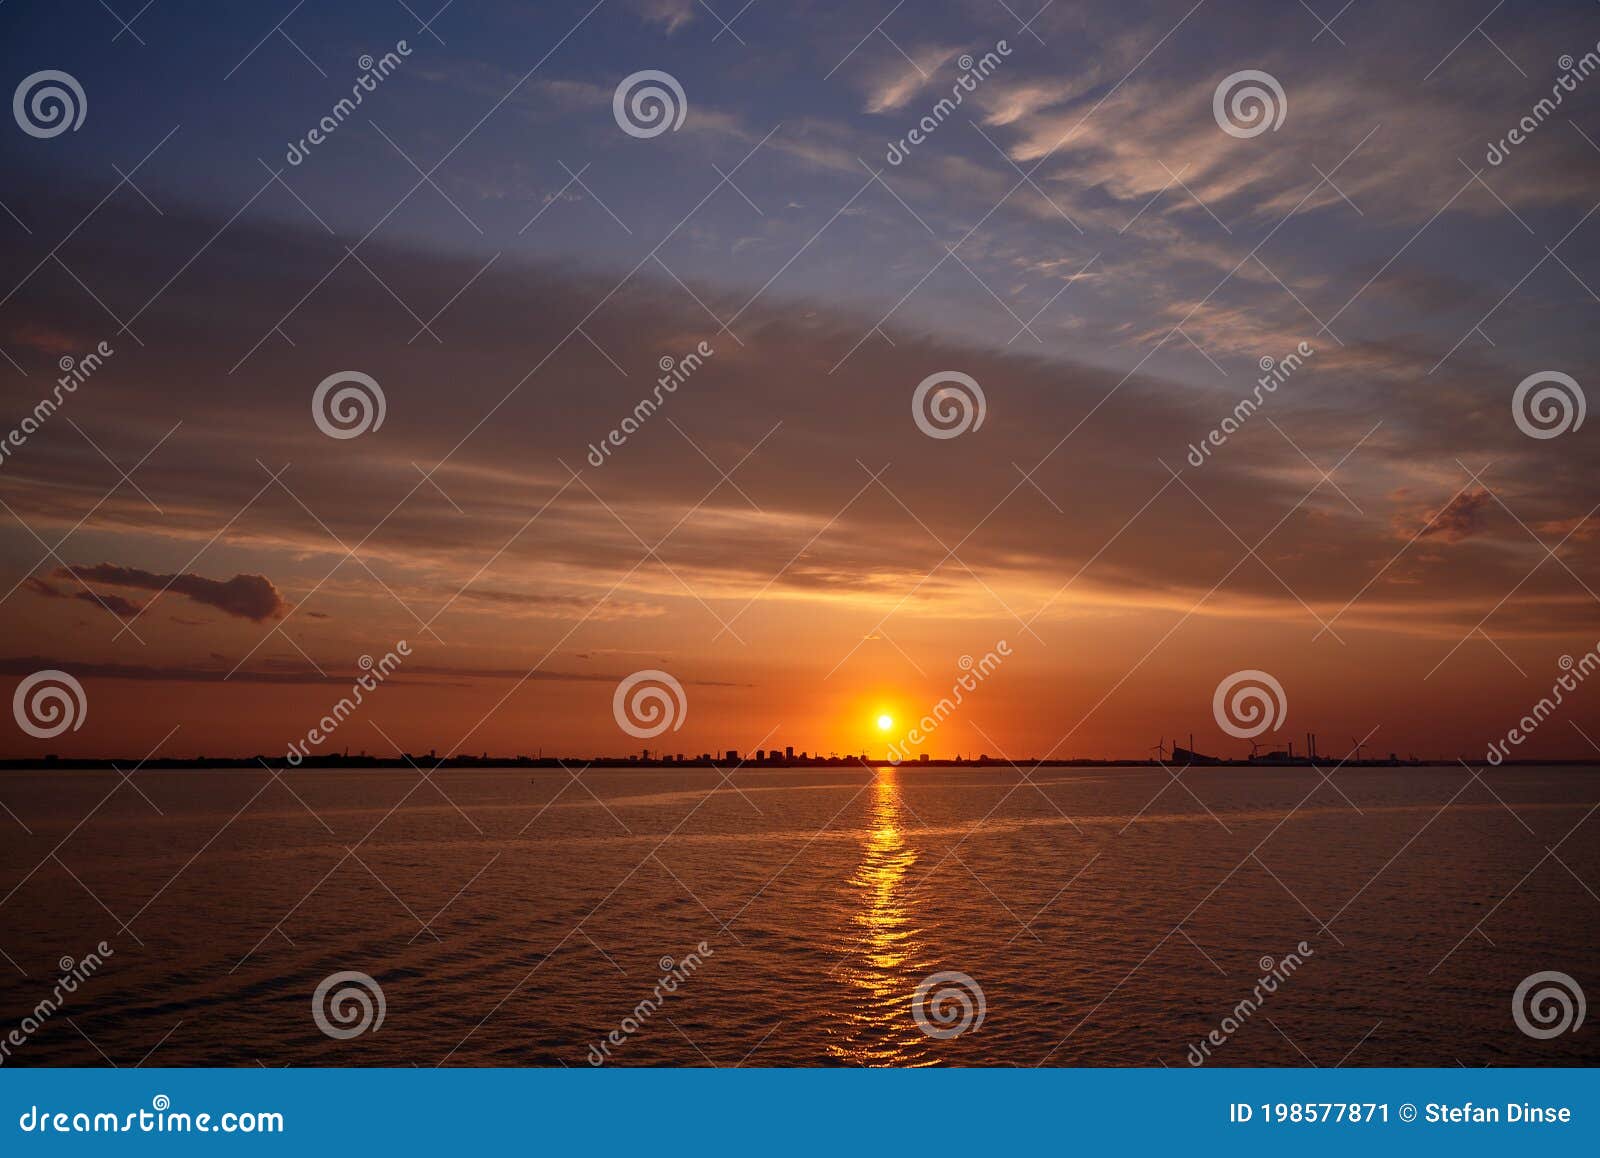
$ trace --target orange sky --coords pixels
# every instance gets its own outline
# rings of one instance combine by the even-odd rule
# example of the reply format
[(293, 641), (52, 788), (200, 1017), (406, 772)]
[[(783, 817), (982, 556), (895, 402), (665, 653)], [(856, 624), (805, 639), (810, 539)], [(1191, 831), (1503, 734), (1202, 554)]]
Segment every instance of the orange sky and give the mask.
[[(1065, 11), (1047, 15), (1055, 47), (1020, 42), (949, 126), (897, 163), (875, 160), (947, 86), (962, 51), (997, 34), (964, 6), (936, 6), (908, 45), (919, 67), (874, 41), (848, 57), (804, 7), (764, 17), (797, 25), (736, 67), (633, 8), (575, 36), (542, 74), (485, 114), (500, 44), (423, 45), (366, 110), (445, 168), (430, 186), (369, 125), (353, 123), (274, 180), (260, 161), (329, 107), (322, 90), (241, 90), (225, 119), (177, 80), (118, 64), (95, 74), (97, 114), (80, 135), (0, 139), (0, 197), (0, 267), (21, 278), (1, 305), (0, 693), (41, 670), (66, 670), (86, 691), (81, 727), (44, 740), (7, 725), (0, 754), (278, 754), (317, 725), (371, 658), (407, 639), (413, 652), (322, 749), (598, 754), (775, 747), (880, 754), (1003, 639), (1012, 653), (917, 749), (938, 756), (1138, 757), (1179, 735), (1224, 756), (1249, 750), (1216, 722), (1212, 693), (1232, 672), (1265, 670), (1283, 687), (1287, 711), (1268, 747), (1319, 732), (1324, 750), (1474, 757), (1507, 733), (1600, 638), (1594, 421), (1545, 438), (1525, 431), (1518, 384), (1593, 366), (1599, 154), (1567, 125), (1551, 124), (1501, 166), (1475, 160), (1549, 83), (1515, 75), (1476, 41), (1418, 85), (1438, 24), (1397, 14), (1382, 48), (1330, 69), (1297, 10), (1165, 30), (1131, 9), (1086, 43)], [(683, 73), (689, 107), (682, 131), (642, 139), (613, 117), (616, 45), (625, 31)], [(1288, 117), (1263, 135), (1232, 133), (1217, 119), (1215, 47), (1259, 40), (1286, 92)], [(612, 694), (641, 669), (671, 673), (688, 702), (680, 729), (646, 741), (618, 726)], [(1517, 754), (1583, 757), (1600, 736), (1600, 689), (1578, 688)], [(1566, 12), (1501, 30), (1513, 56), (1550, 61), (1594, 38)], [(157, 147), (135, 193), (105, 175), (134, 141)], [(320, 384), (383, 404), (353, 432)], [(960, 432), (927, 427), (958, 418), (964, 382), (983, 398)], [(79, 379), (34, 421), (66, 359)], [(1562, 106), (1575, 125), (1600, 99), (1596, 85)]]

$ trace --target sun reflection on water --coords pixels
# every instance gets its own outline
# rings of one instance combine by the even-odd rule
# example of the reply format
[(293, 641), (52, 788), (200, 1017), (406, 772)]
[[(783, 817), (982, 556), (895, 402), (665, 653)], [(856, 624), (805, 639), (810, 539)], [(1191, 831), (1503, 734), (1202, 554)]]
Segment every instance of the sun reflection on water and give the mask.
[(845, 930), (851, 954), (840, 970), (854, 993), (845, 1014), (846, 1030), (830, 1049), (836, 1057), (859, 1065), (928, 1065), (927, 1038), (915, 1027), (910, 1006), (921, 955), (920, 930), (905, 878), (918, 855), (904, 838), (900, 789), (895, 768), (880, 768), (873, 788), (862, 858), (849, 880), (855, 905), (850, 928)]

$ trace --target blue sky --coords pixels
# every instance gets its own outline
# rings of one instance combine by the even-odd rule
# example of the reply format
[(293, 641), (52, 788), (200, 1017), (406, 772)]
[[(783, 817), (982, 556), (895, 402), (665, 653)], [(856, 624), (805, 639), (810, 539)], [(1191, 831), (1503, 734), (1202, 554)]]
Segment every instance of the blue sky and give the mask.
[[(691, 2), (447, 6), (427, 32), (398, 1), (294, 8), (156, 4), (128, 32), (93, 6), (10, 5), (7, 65), (48, 59), (88, 81), (94, 115), (70, 141), (6, 141), (19, 163), (67, 169), (92, 190), (182, 125), (142, 170), (139, 184), (227, 217), (259, 192), (265, 173), (355, 83), (359, 57), (407, 40), (413, 55), (330, 141), (285, 175), (309, 207), (344, 236), (367, 234), (447, 252), (562, 260), (625, 273), (763, 139), (767, 140), (659, 252), (672, 272), (738, 304), (778, 273), (769, 294), (852, 305), (909, 324), (1005, 345), (1044, 306), (1022, 344), (1124, 368), (1207, 291), (1308, 192), (1312, 200), (1184, 328), (1212, 358), (1247, 361), (1340, 311), (1367, 337), (1453, 343), (1578, 215), (1593, 150), (1568, 124), (1552, 124), (1478, 187), (1455, 157), (1482, 169), (1485, 147), (1548, 90), (1558, 56), (1592, 48), (1592, 5), (1534, 5), (1500, 12), (1471, 34), (1482, 13), (1472, 4), (1410, 5), (1403, 14), (1354, 7), (1329, 31), (1297, 4), (1048, 5), (1025, 30), (1000, 0), (890, 6), (752, 4), (728, 32), (705, 6)], [(1281, 131), (1241, 142), (1217, 134), (1208, 96), (1234, 65), (1263, 68), (1284, 80), (1290, 110)], [(679, 77), (689, 104), (684, 130), (644, 142), (616, 133), (609, 98), (621, 77), (648, 67)], [(1012, 52), (959, 114), (900, 166), (885, 166), (883, 154), (955, 84), (960, 54), (989, 51), (1004, 39)], [(1407, 276), (1455, 299), (1391, 325), (1393, 285), (1350, 297), (1466, 181), (1444, 222), (1408, 251)], [(1512, 341), (1530, 330), (1517, 311), (1564, 304), (1572, 281), (1553, 261), (1500, 322)], [(1147, 366), (1180, 379), (1214, 374), (1192, 347), (1179, 340)], [(248, 212), (313, 224), (285, 189), (270, 188)], [(1599, 98), (1580, 89), (1570, 105), (1589, 110)], [(393, 207), (448, 152), (432, 180)], [(1332, 184), (1311, 191), (1354, 148)], [(957, 241), (957, 257), (921, 281)], [(1092, 259), (1078, 287), (1054, 297)], [(1517, 203), (1520, 223), (1494, 197)]]

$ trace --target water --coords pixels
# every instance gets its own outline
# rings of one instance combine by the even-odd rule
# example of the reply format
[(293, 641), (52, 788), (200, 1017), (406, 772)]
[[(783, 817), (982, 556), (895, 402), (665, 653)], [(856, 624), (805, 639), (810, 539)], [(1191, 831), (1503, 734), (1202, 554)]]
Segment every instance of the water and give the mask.
[[(411, 771), (241, 771), (31, 772), (1, 774), (0, 891), (0, 1039), (51, 994), (63, 956), (81, 962), (104, 940), (112, 954), (11, 1050), (5, 1064), (354, 1065), (637, 1065), (1187, 1065), (1191, 1046), (1218, 1029), (1210, 1065), (1538, 1065), (1600, 1062), (1600, 1027), (1537, 1040), (1516, 1028), (1511, 994), (1527, 975), (1559, 969), (1600, 996), (1600, 770), (1564, 768), (1497, 769), (1476, 780), (1459, 768), (1341, 769), (1327, 781), (1311, 769), (1094, 769), (938, 769), (662, 770), (440, 770), (430, 782)], [(345, 1041), (325, 1035), (313, 1016), (312, 995), (323, 978), (350, 969), (371, 975), (383, 991), (383, 1023)], [(983, 996), (962, 986), (931, 1008), (927, 1027), (959, 1036), (929, 1036), (913, 1016), (913, 993), (931, 973), (966, 973)], [(1266, 970), (1293, 973), (1223, 1027)]]

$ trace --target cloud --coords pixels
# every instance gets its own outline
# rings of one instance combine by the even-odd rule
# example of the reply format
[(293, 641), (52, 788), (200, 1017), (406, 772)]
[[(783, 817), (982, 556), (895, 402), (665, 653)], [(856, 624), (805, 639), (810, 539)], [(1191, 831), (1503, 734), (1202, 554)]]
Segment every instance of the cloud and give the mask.
[[(462, 600), (489, 605), (485, 609), (529, 617), (566, 619), (585, 614), (597, 605), (597, 599), (585, 596), (540, 594), (469, 588), (459, 595)], [(594, 613), (594, 617), (606, 620), (661, 617), (667, 611), (662, 605), (609, 600)]]
[(662, 26), (669, 35), (693, 21), (698, 14), (696, 0), (633, 0), (633, 5), (647, 22)]
[[(266, 661), (260, 668), (232, 671), (224, 656), (211, 654), (216, 666), (134, 664), (113, 662), (91, 662), (37, 655), (0, 657), (0, 676), (25, 676), (44, 669), (65, 670), (81, 680), (95, 679), (169, 683), (228, 683), (290, 685), (348, 684), (361, 673), (334, 663), (323, 663), (321, 673), (298, 661)], [(392, 672), (388, 679), (403, 678), (412, 683), (440, 683), (472, 680), (554, 682), (615, 683), (626, 677), (626, 672), (584, 672), (434, 665), (408, 663)], [(747, 683), (685, 678), (679, 681), (688, 686), (724, 687), (749, 687)]]
[[(39, 577), (29, 577), (24, 584), (25, 589), (46, 598), (57, 599), (80, 600), (98, 604), (120, 617), (129, 618), (136, 616), (143, 610), (142, 606), (114, 593), (97, 593), (87, 588), (68, 592)], [(56, 573), (57, 577), (70, 578), (70, 572), (60, 568)]]
[(55, 578), (77, 577), (87, 582), (177, 594), (230, 615), (256, 622), (282, 617), (289, 607), (270, 580), (262, 575), (239, 574), (226, 581), (207, 578), (194, 573), (174, 574), (158, 574), (136, 568), (103, 563), (97, 565), (58, 568), (53, 574)]
[(1493, 497), (1487, 489), (1463, 491), (1443, 507), (1429, 516), (1417, 537), (1435, 537), (1445, 542), (1454, 543), (1481, 533), (1485, 529), (1486, 517), (1493, 504)]
[(892, 112), (904, 108), (916, 94), (936, 81), (939, 70), (960, 52), (960, 46), (926, 45), (910, 51), (911, 63), (897, 53), (884, 69), (876, 71), (867, 82), (866, 112), (877, 114)]
[[(641, 649), (672, 651), (683, 614), (711, 628), (759, 596), (763, 615), (798, 616), (824, 608), (979, 621), (1018, 607), (1052, 616), (1168, 608), (1265, 619), (1306, 614), (1266, 568), (1243, 566), (1207, 596), (1244, 548), (1179, 486), (1150, 501), (1189, 446), (1233, 412), (1255, 375), (1222, 377), (1192, 346), (1280, 356), (1317, 326), (1264, 315), (1219, 293), (1146, 365), (1141, 348), (1114, 367), (1049, 354), (1023, 336), (1010, 349), (962, 341), (902, 313), (873, 329), (883, 312), (701, 281), (594, 273), (561, 263), (452, 257), (374, 240), (363, 251), (394, 293), (428, 316), (469, 285), (439, 323), (445, 344), (396, 345), (395, 303), (358, 269), (337, 271), (309, 302), (285, 324), (296, 345), (257, 342), (343, 253), (315, 231), (241, 217), (145, 315), (141, 374), (95, 396), (84, 427), (118, 461), (137, 461), (181, 416), (185, 423), (140, 469), (139, 484), (162, 501), (162, 516), (125, 490), (104, 499), (103, 460), (70, 430), (29, 444), (26, 470), (8, 474), (8, 502), (32, 527), (69, 531), (92, 505), (103, 558), (188, 558), (201, 548), (237, 552), (291, 590), (317, 592), (294, 609), (260, 573), (225, 581), (106, 563), (79, 572), (92, 584), (177, 593), (251, 623), (288, 617), (310, 651), (382, 621), (391, 638), (415, 629), (408, 608), (445, 608), (441, 634), (508, 654), (545, 620), (585, 622), (586, 644), (617, 644), (625, 631)], [(1317, 353), (1189, 482), (1245, 543), (1271, 533), (1263, 554), (1282, 581), (1313, 606), (1342, 606), (1393, 554), (1397, 527), (1408, 537), (1465, 482), (1455, 461), (1495, 461), (1496, 485), (1530, 526), (1560, 524), (1600, 501), (1596, 479), (1574, 438), (1533, 445), (1509, 422), (1508, 391), (1519, 377), (1501, 348), (1466, 346), (1430, 378), (1441, 348), (1408, 333), (1385, 343), (1316, 341)], [(1376, 628), (1441, 633), (1523, 578), (1510, 551), (1490, 551), (1471, 568), (1433, 568), (1425, 585), (1376, 589), (1346, 614)], [(123, 240), (95, 269), (110, 293), (137, 301), (140, 272), (200, 246), (223, 222), (177, 208), (152, 221), (113, 201), (95, 219)], [(305, 420), (305, 396), (356, 339), (389, 401), (383, 431), (334, 446)], [(923, 437), (906, 413), (916, 381), (946, 366), (972, 374), (989, 396), (985, 428), (946, 444)], [(663, 352), (688, 350), (705, 337), (716, 351), (600, 469), (584, 463), (585, 448), (632, 413)], [(1520, 589), (1530, 610), (1519, 626), (1555, 630), (1565, 615), (1549, 568)], [(69, 286), (44, 304), (63, 329), (99, 325), (95, 304)], [(1482, 536), (1473, 510), (1452, 505), (1434, 544)], [(1063, 301), (1126, 277), (1109, 252)], [(223, 407), (194, 367), (238, 364)], [(1033, 254), (1064, 287), (1084, 264), (1048, 248)], [(306, 506), (268, 484), (256, 457), (295, 464), (284, 482)], [(1576, 534), (1564, 551), (1576, 569), (1593, 560), (1600, 542)], [(385, 578), (385, 591), (348, 559), (333, 534)], [(905, 265), (908, 289), (935, 260), (916, 253)], [(1164, 372), (1185, 359), (1200, 380), (1177, 383)], [(1308, 464), (1302, 450), (1354, 499), (1352, 508)], [(718, 332), (706, 311), (735, 321), (739, 342)], [(950, 263), (968, 304), (985, 294)], [(417, 477), (423, 464), (465, 517)], [(984, 583), (942, 556), (951, 543)], [(234, 287), (226, 303), (207, 290), (220, 277)], [(39, 304), (22, 294), (10, 308), (21, 318)], [(746, 492), (725, 484), (690, 440)], [(286, 404), (283, 384), (300, 384), (302, 402)], [(215, 529), (248, 508), (213, 549)], [(878, 486), (862, 468), (890, 463)], [(1198, 301), (1169, 290), (1154, 303)], [(1268, 281), (1286, 311), (1300, 307)]]

